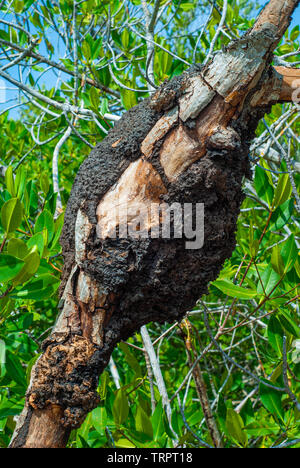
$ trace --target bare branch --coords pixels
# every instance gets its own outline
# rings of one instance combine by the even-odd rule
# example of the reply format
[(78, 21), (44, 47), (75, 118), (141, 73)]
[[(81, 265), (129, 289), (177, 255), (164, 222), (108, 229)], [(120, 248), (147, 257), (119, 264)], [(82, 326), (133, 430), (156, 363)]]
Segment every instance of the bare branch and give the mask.
[(64, 143), (65, 143), (71, 134), (72, 133), (72, 129), (69, 125), (67, 129), (61, 138), (56, 145), (53, 153), (52, 164), (53, 187), (54, 194), (55, 193), (57, 193), (56, 209), (55, 216), (57, 217), (62, 211), (62, 204), (59, 186), (59, 179), (58, 162), (59, 152)]

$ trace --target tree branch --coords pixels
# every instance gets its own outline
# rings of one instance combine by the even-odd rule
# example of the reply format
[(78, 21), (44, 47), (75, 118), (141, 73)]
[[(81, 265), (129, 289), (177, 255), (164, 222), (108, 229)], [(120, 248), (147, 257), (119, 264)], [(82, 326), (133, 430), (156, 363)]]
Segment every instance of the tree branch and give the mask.
[(294, 11), (299, 4), (299, 0), (270, 0), (266, 5), (260, 14), (255, 23), (252, 29), (251, 33), (262, 30), (264, 26), (269, 25), (273, 25), (275, 34), (274, 41), (272, 47), (275, 48), (282, 37), (284, 33), (288, 27), (291, 21), (291, 16)]
[[(8, 46), (15, 50), (16, 50), (22, 53), (26, 51), (26, 56), (36, 59), (39, 62), (44, 63), (63, 72), (67, 74), (75, 77), (76, 73), (75, 71), (70, 70), (61, 64), (47, 58), (37, 53), (27, 49), (25, 49), (18, 45), (0, 38), (0, 43)], [(117, 98), (120, 98), (120, 93), (116, 90), (111, 89), (92, 79), (82, 74), (78, 73), (78, 77), (80, 80), (84, 80), (90, 85), (107, 93)]]
[(284, 67), (282, 66), (274, 66), (275, 70), (281, 75), (282, 79), (282, 85), (279, 100), (285, 102), (290, 102), (294, 100), (295, 90), (300, 88), (300, 69)]
[[(63, 446), (71, 429), (79, 427), (88, 412), (98, 405), (97, 387), (99, 375), (108, 364), (111, 353), (118, 342), (127, 338), (150, 321), (178, 321), (201, 295), (207, 292), (207, 284), (217, 276), (224, 262), (232, 253), (235, 243), (236, 221), (243, 198), (241, 185), (248, 168), (249, 140), (265, 111), (265, 106), (255, 108), (252, 101), (267, 82), (274, 84), (275, 89), (271, 89), (268, 104), (279, 101), (282, 79), (270, 68), (270, 60), (274, 45), (289, 23), (289, 16), (299, 2), (285, 1), (279, 16), (265, 29), (264, 12), (259, 18), (254, 29), (216, 55), (199, 71), (191, 70), (163, 85), (150, 100), (145, 101), (124, 115), (105, 140), (92, 151), (77, 175), (68, 204), (61, 241), (65, 260), (62, 302), (63, 308), (53, 331), (44, 344), (44, 352), (33, 369), (31, 384), (26, 397), (26, 405), (11, 445), (15, 447), (50, 446)], [(147, 244), (128, 240), (123, 244), (119, 238), (110, 243), (109, 229), (115, 227), (116, 220), (112, 218), (113, 209), (123, 201), (148, 206), (165, 198), (170, 202), (183, 200), (183, 194), (194, 200), (211, 200), (206, 209), (206, 242), (214, 247), (213, 255), (209, 248), (200, 253), (185, 248), (184, 242), (172, 243), (170, 239)], [(170, 419), (170, 401), (166, 392), (149, 335), (142, 329), (143, 338)], [(209, 336), (226, 361), (240, 368), (254, 380), (282, 392), (286, 390), (263, 381), (239, 364), (224, 352), (213, 335), (204, 309), (205, 322)], [(118, 229), (127, 228), (127, 221), (118, 223)], [(69, 110), (78, 114), (84, 111), (71, 106)], [(65, 106), (55, 103), (54, 107), (67, 111)], [(39, 93), (30, 90), (34, 97), (41, 99)], [(192, 365), (191, 374), (196, 367), (199, 356)], [(158, 226), (151, 219), (149, 229)], [(279, 5), (277, 1), (271, 0), (269, 6)]]

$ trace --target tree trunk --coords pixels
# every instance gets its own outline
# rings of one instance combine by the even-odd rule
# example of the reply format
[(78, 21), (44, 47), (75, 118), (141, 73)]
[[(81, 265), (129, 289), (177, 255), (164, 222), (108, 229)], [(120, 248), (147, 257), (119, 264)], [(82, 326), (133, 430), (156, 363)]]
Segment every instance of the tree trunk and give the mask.
[[(101, 143), (97, 145), (82, 165), (74, 183), (66, 211), (64, 227), (61, 240), (65, 263), (61, 291), (61, 312), (51, 335), (43, 344), (43, 353), (34, 366), (23, 412), (19, 419), (10, 447), (65, 447), (71, 428), (79, 427), (87, 414), (98, 404), (97, 388), (99, 376), (105, 367), (116, 344), (130, 336), (143, 325), (151, 321), (166, 322), (180, 319), (207, 290), (208, 283), (216, 278), (226, 258), (230, 257), (235, 245), (236, 223), (243, 197), (242, 179), (249, 174), (248, 151), (258, 122), (274, 103), (291, 99), (293, 90), (290, 69), (271, 68), (272, 53), (290, 22), (290, 16), (298, 4), (297, 0), (271, 0), (262, 12), (251, 31), (219, 53), (204, 67), (196, 66), (161, 86), (151, 99), (145, 100), (125, 114)], [(174, 203), (205, 203), (205, 229), (203, 247), (186, 249), (186, 237), (169, 239), (141, 236), (125, 238), (121, 236), (127, 226), (157, 233), (160, 222), (168, 216), (167, 207)], [(135, 213), (136, 205), (146, 210), (160, 203), (162, 211), (158, 216), (141, 217)], [(132, 213), (124, 220), (124, 205)], [(121, 207), (119, 218), (115, 216), (115, 207)], [(300, 72), (294, 69), (295, 78)]]

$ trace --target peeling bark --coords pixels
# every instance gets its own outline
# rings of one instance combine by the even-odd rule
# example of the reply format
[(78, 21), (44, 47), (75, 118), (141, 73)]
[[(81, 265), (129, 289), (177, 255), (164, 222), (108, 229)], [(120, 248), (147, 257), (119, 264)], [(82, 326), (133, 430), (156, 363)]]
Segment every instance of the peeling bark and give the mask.
[[(79, 427), (87, 413), (98, 404), (97, 389), (99, 375), (105, 367), (116, 344), (127, 338), (149, 321), (161, 322), (179, 320), (207, 290), (208, 283), (216, 278), (226, 258), (230, 257), (235, 246), (236, 222), (244, 195), (241, 188), (243, 178), (249, 175), (248, 148), (260, 118), (276, 103), (287, 97), (288, 73), (271, 68), (272, 53), (289, 23), (291, 14), (298, 4), (296, 0), (283, 1), (271, 0), (258, 19), (252, 30), (220, 52), (204, 67), (193, 67), (181, 76), (163, 84), (151, 99), (147, 99), (126, 113), (83, 163), (75, 180), (67, 207), (61, 240), (65, 264), (61, 292), (62, 311), (50, 336), (43, 344), (44, 352), (34, 367), (24, 409), (16, 428), (10, 447), (64, 447), (72, 428)], [(122, 220), (113, 218), (113, 209), (125, 202), (130, 204), (141, 203), (205, 203), (205, 233), (204, 246), (197, 250), (185, 250), (185, 239), (109, 238), (115, 228), (123, 229)], [(157, 218), (150, 218), (144, 226), (147, 230), (157, 225)], [(134, 216), (130, 220), (133, 224), (137, 221)]]
[(282, 83), (280, 91), (280, 95), (279, 100), (285, 102), (293, 101), (292, 100), (294, 92), (297, 86), (299, 89), (300, 81), (300, 69), (296, 69), (279, 66), (274, 67), (276, 71), (282, 78)]

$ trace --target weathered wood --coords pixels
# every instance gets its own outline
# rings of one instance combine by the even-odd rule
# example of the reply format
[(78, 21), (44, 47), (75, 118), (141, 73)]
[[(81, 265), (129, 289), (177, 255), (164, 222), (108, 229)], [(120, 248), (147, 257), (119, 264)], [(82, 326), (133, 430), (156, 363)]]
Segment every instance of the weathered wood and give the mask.
[(273, 0), (268, 2), (260, 14), (255, 23), (252, 31), (257, 31), (261, 30), (264, 26), (270, 24), (275, 27), (274, 32), (275, 32), (274, 39), (273, 48), (275, 48), (281, 38), (288, 27), (291, 20), (291, 16), (296, 8), (299, 4), (299, 0)]
[[(29, 421), (24, 421), (22, 415), (19, 418), (20, 431), (25, 427), (27, 429), (24, 436), (23, 443), (19, 444), (22, 439), (22, 433), (18, 431), (18, 426), (16, 427), (14, 437), (11, 442), (10, 447), (13, 448), (17, 447), (28, 448), (64, 448), (69, 438), (70, 430), (66, 430), (66, 428), (59, 424), (63, 411), (60, 406), (51, 405), (51, 406), (46, 407), (42, 410), (37, 409), (33, 411), (30, 406), (26, 406), (23, 411)], [(17, 446), (14, 442), (18, 440)]]
[(179, 99), (180, 113), (180, 118), (182, 122), (186, 122), (189, 119), (193, 119), (197, 117), (203, 109), (209, 105), (213, 98), (216, 94), (215, 90), (210, 87), (203, 79), (201, 75), (191, 77), (187, 92)]
[[(145, 210), (143, 219), (145, 222), (139, 229), (146, 232), (153, 226), (150, 218), (147, 215), (152, 203), (159, 203), (161, 195), (165, 194), (167, 191), (160, 176), (151, 163), (142, 158), (130, 164), (119, 179), (118, 183), (107, 192), (100, 202), (97, 208), (97, 234), (100, 239), (104, 239), (108, 237), (116, 237), (116, 226), (122, 226), (122, 215), (126, 214), (125, 225), (133, 225), (138, 217), (143, 215), (140, 211)], [(152, 132), (155, 139), (154, 132)]]
[(143, 141), (141, 145), (141, 151), (145, 156), (149, 158), (153, 152), (155, 147), (155, 144), (159, 142), (159, 140), (163, 138), (169, 131), (178, 121), (178, 107), (174, 107), (174, 108), (160, 118), (151, 130), (147, 135)]

